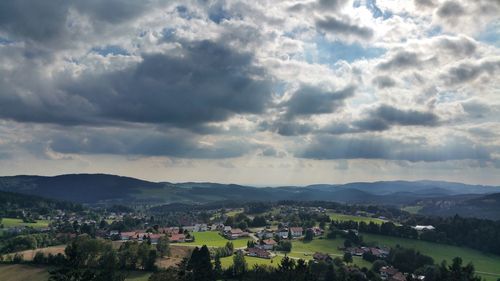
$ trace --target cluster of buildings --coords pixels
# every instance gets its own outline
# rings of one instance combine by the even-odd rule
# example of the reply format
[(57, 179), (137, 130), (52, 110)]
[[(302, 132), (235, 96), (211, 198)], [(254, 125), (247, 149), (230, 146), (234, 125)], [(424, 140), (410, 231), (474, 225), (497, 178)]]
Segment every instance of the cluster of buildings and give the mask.
[(348, 247), (350, 248), (345, 248), (344, 251), (345, 253), (349, 253), (353, 256), (362, 256), (366, 253), (368, 253), (380, 259), (384, 259), (385, 258), (389, 255), (390, 249), (381, 248), (377, 247)]

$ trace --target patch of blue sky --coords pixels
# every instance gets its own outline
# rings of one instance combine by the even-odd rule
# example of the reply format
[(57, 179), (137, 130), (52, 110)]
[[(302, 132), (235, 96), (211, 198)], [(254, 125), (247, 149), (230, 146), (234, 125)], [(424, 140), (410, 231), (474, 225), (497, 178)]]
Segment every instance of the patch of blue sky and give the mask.
[(500, 47), (500, 21), (496, 21), (496, 22), (489, 25), (485, 28), (483, 32), (482, 31), (476, 39), (481, 42), (482, 42), (498, 47)]
[(222, 4), (221, 4), (213, 6), (209, 11), (209, 13), (208, 15), (210, 20), (218, 24), (220, 24), (223, 20), (227, 20), (231, 19), (231, 17), (230, 13), (226, 10), (224, 8)]
[(352, 62), (363, 59), (369, 59), (382, 56), (386, 51), (386, 49), (374, 47), (365, 47), (358, 43), (347, 43), (339, 41), (329, 41), (322, 37), (320, 37), (315, 41), (316, 49), (314, 50), (307, 51), (304, 58), (310, 63), (318, 63), (332, 65), (341, 60)]
[(180, 17), (185, 19), (189, 20), (193, 18), (193, 14), (191, 13), (190, 12), (186, 6), (180, 5), (176, 7), (176, 10)]
[(439, 35), (443, 34), (443, 31), (441, 26), (433, 26), (433, 27), (429, 29), (426, 33), (428, 37), (438, 36)]
[(14, 41), (7, 39), (9, 38), (0, 37), (0, 45), (9, 45), (14, 43)]
[(131, 54), (125, 49), (119, 46), (115, 45), (106, 45), (108, 46), (96, 47), (92, 48), (92, 51), (97, 53), (103, 56), (114, 55), (122, 55), (127, 56)]
[(161, 32), (162, 36), (165, 41), (171, 41), (175, 39), (176, 39), (176, 29), (172, 28), (164, 28)]
[(377, 6), (376, 1), (377, 0), (357, 0), (353, 2), (353, 6), (355, 7), (359, 7), (364, 6), (371, 12), (373, 17), (376, 18), (383, 18), (384, 20), (389, 18), (393, 16), (392, 12), (388, 11), (383, 11)]

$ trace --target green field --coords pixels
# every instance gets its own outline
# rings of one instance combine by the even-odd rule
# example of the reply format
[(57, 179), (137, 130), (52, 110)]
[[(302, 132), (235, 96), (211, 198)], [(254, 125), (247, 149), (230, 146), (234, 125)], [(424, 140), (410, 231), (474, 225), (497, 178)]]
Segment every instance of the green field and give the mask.
[(46, 267), (41, 267), (22, 265), (0, 265), (0, 280), (5, 281), (47, 281), (49, 277), (49, 274)]
[(373, 222), (377, 224), (381, 224), (387, 221), (377, 218), (366, 217), (350, 215), (337, 213), (329, 212), (328, 214), (331, 220), (338, 221), (348, 221), (363, 222), (368, 223)]
[(377, 235), (367, 234), (363, 234), (364, 241), (368, 243), (373, 242), (381, 246), (393, 247), (399, 244), (400, 245), (407, 248), (413, 248), (426, 255), (433, 257), (436, 263), (440, 263), (443, 259), (449, 262), (455, 257), (461, 257), (465, 263), (471, 262), (474, 264), (476, 271), (489, 280), (497, 280), (500, 276), (500, 256), (498, 256), (487, 254), (471, 249), (439, 244), (416, 240), (399, 238)]
[(235, 248), (246, 247), (248, 239), (249, 241), (252, 238), (245, 238), (233, 240), (229, 240), (221, 236), (219, 232), (213, 231), (209, 231), (205, 232), (194, 232), (193, 234), (195, 238), (195, 242), (181, 243), (177, 245), (186, 245), (199, 246), (206, 245), (209, 247), (223, 247), (228, 241), (232, 242)]
[[(260, 265), (267, 265), (276, 266), (278, 265), (282, 258), (281, 256), (276, 256), (271, 259), (265, 259), (253, 257), (245, 256), (245, 259), (247, 263), (249, 268), (251, 268), (255, 265), (259, 264)], [(228, 268), (229, 266), (233, 264), (233, 256), (231, 256), (227, 257), (221, 258), (221, 263), (223, 268)]]
[(7, 228), (15, 227), (28, 226), (34, 228), (41, 228), (48, 227), (50, 221), (46, 220), (39, 220), (35, 223), (25, 223), (21, 220), (23, 219), (11, 218), (2, 218), (2, 223), (6, 229)]
[(420, 206), (416, 205), (414, 206), (406, 206), (401, 209), (404, 211), (406, 211), (412, 214), (418, 214), (419, 212), (423, 207), (424, 206)]

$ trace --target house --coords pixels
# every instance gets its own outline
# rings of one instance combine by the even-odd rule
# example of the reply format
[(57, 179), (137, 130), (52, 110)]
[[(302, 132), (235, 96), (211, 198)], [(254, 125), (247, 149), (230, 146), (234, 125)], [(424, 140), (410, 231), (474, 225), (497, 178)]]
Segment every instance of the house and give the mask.
[(236, 239), (242, 237), (248, 236), (248, 233), (243, 231), (242, 230), (238, 228), (234, 228), (224, 234), (225, 235), (227, 239), (232, 239), (230, 240)]
[(313, 256), (314, 261), (319, 262), (319, 261), (330, 262), (333, 260), (329, 254), (324, 253), (316, 252)]
[(292, 237), (293, 238), (297, 238), (302, 236), (303, 234), (303, 228), (301, 227), (291, 227), (290, 229), (290, 233)]
[(407, 280), (405, 276), (401, 272), (397, 272), (397, 273), (393, 275), (393, 276), (389, 278), (389, 281), (405, 281)]
[(224, 226), (223, 228), (223, 232), (226, 232), (231, 231), (232, 227), (230, 226)]
[(172, 243), (176, 243), (185, 242), (186, 238), (184, 234), (180, 234), (176, 233), (178, 234), (173, 234), (170, 236), (169, 237), (169, 241)]
[(415, 230), (420, 231), (424, 231), (435, 230), (435, 227), (431, 225), (415, 225), (417, 226), (413, 227)]
[(274, 237), (274, 233), (272, 231), (268, 230), (263, 230), (259, 231), (256, 235), (258, 238), (263, 239), (267, 239), (272, 238)]
[(161, 234), (151, 234), (150, 233), (149, 238), (151, 242), (151, 244), (157, 244), (159, 239), (164, 235)]
[(207, 224), (195, 224), (194, 227), (193, 231), (196, 232), (204, 232), (208, 230), (208, 228)]
[(262, 249), (267, 250), (272, 250), (277, 244), (277, 242), (273, 239), (264, 239), (266, 240), (262, 240), (260, 245), (258, 246)]
[(319, 236), (323, 234), (324, 232), (324, 230), (318, 227), (312, 227), (311, 230), (313, 231), (314, 235), (315, 236)]
[(283, 228), (279, 229), (277, 233), (279, 237), (283, 239), (287, 239), (288, 238), (288, 234), (289, 234), (288, 228)]
[(131, 232), (124, 232), (120, 233), (120, 240), (124, 241), (133, 240), (137, 238), (137, 232), (133, 231)]
[(248, 248), (247, 250), (247, 254), (248, 256), (262, 258), (269, 259), (272, 257), (271, 253), (266, 250), (258, 248)]
[[(397, 269), (391, 266), (384, 266), (380, 268), (380, 276), (382, 280), (392, 280), (391, 278), (397, 274), (398, 273), (400, 273)], [(405, 278), (404, 280), (406, 280)]]

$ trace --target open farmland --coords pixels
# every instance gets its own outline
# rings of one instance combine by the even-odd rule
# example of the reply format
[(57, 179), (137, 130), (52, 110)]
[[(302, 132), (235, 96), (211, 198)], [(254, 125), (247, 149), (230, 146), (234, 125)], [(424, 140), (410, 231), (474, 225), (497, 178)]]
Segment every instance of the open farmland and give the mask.
[[(40, 248), (32, 250), (28, 250), (17, 252), (17, 254), (20, 254), (23, 258), (23, 260), (27, 261), (31, 261), (37, 252), (41, 252), (45, 254), (46, 255), (51, 254), (55, 255), (59, 253), (64, 254), (64, 252), (66, 245), (59, 245), (57, 246), (53, 246), (44, 248)], [(11, 254), (7, 254), (3, 256), (5, 257), (9, 256), (13, 256), (15, 253)]]
[(233, 240), (229, 240), (221, 236), (219, 232), (213, 231), (209, 231), (205, 232), (194, 232), (193, 234), (195, 238), (195, 242), (180, 243), (176, 245), (184, 245), (201, 246), (206, 245), (209, 247), (221, 247), (225, 246), (227, 242), (232, 242), (235, 248), (246, 247), (248, 239), (249, 241), (252, 238), (244, 238)]
[(408, 248), (412, 248), (426, 255), (433, 257), (436, 263), (440, 263), (443, 259), (450, 263), (454, 257), (461, 257), (465, 263), (472, 262), (474, 265), (477, 272), (484, 278), (488, 280), (497, 280), (500, 276), (500, 256), (486, 254), (476, 250), (466, 248), (440, 244), (417, 240), (391, 237), (378, 235), (367, 234), (363, 234), (364, 240), (366, 242), (372, 242), (381, 246), (395, 247), (397, 245)]
[(2, 222), (1, 222), (4, 226), (6, 228), (18, 227), (22, 227), (26, 226), (34, 228), (41, 228), (48, 227), (49, 223), (49, 221), (45, 220), (39, 220), (34, 223), (24, 223), (22, 219), (12, 218), (2, 218)]
[(375, 218), (360, 216), (350, 215), (337, 213), (329, 212), (328, 214), (331, 220), (336, 221), (348, 221), (363, 222), (368, 223), (373, 222), (377, 224), (381, 224), (387, 220), (385, 220), (377, 218)]

